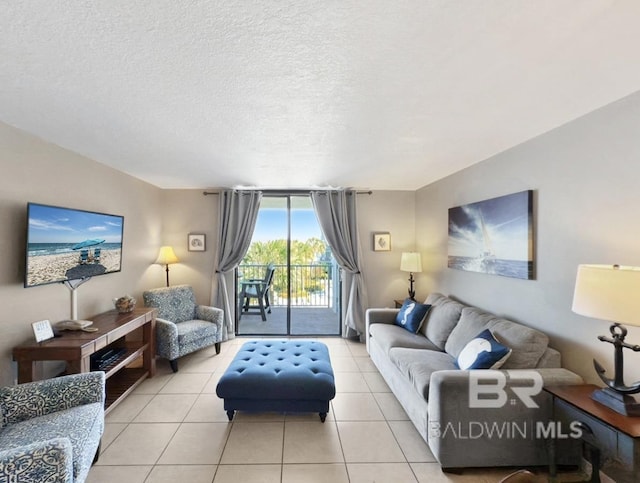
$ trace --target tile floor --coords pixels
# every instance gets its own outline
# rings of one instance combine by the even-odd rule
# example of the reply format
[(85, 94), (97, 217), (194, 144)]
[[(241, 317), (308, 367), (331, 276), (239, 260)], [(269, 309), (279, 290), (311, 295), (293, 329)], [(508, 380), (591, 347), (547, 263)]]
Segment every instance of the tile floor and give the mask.
[(217, 382), (238, 349), (249, 338), (238, 338), (223, 344), (219, 356), (212, 348), (181, 358), (179, 372), (173, 375), (166, 360), (158, 360), (158, 375), (145, 381), (107, 416), (101, 457), (90, 473), (87, 482), (156, 483), (178, 481), (182, 483), (273, 482), (299, 483), (312, 482), (340, 483), (345, 482), (496, 482), (512, 471), (505, 469), (466, 470), (460, 475), (444, 474), (418, 433), (370, 360), (363, 344), (338, 338), (321, 338), (329, 347), (336, 380), (337, 393), (325, 423), (321, 424), (317, 414), (260, 414), (240, 413), (229, 423), (221, 401), (214, 392)]

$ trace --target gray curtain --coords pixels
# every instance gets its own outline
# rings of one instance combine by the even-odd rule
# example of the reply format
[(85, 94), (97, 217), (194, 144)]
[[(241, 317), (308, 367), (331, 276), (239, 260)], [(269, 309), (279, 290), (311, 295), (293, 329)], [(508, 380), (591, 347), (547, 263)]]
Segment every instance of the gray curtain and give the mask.
[(223, 308), (224, 312), (223, 340), (233, 339), (235, 335), (234, 325), (236, 308), (234, 303), (235, 297), (235, 289), (230, 291), (227, 286), (227, 278), (239, 264), (247, 252), (251, 241), (263, 192), (254, 190), (225, 190), (220, 193), (219, 208), (219, 227), (217, 249), (214, 266), (214, 272), (212, 282), (212, 305)]
[(343, 337), (359, 336), (363, 340), (365, 332), (365, 311), (368, 305), (367, 296), (361, 266), (361, 252), (357, 227), (356, 192), (351, 190), (328, 190), (326, 191), (311, 191), (311, 198), (318, 220), (324, 235), (337, 261), (343, 272)]

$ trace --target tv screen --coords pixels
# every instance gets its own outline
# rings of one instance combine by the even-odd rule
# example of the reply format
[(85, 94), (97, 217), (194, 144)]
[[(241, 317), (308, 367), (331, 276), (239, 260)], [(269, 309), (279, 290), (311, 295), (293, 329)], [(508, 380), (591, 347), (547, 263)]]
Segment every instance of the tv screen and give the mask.
[(121, 216), (33, 203), (28, 203), (28, 218), (25, 287), (76, 280), (120, 271), (121, 267), (124, 218)]

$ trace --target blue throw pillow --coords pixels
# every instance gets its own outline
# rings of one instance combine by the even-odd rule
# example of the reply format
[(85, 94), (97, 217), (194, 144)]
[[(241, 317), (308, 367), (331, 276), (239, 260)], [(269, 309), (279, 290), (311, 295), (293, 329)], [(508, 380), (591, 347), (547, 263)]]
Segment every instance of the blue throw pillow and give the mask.
[(413, 333), (417, 333), (424, 321), (431, 307), (431, 305), (422, 304), (408, 298), (404, 302), (395, 319), (395, 324), (400, 326)]
[(498, 369), (508, 358), (511, 354), (512, 350), (499, 342), (496, 339), (489, 329), (486, 329), (473, 339), (467, 343), (458, 356), (456, 363), (459, 368), (464, 370), (471, 369)]

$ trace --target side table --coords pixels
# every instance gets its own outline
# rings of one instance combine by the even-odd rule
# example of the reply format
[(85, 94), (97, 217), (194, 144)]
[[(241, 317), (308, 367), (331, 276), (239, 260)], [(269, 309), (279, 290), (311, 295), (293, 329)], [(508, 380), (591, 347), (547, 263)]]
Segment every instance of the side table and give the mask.
[[(640, 417), (629, 417), (620, 414), (591, 399), (591, 394), (600, 387), (594, 385), (549, 386), (544, 389), (553, 397), (553, 418), (556, 423), (567, 434), (572, 427), (580, 428), (582, 434), (580, 439), (588, 448), (592, 449), (591, 453), (599, 464), (602, 471), (617, 482), (640, 482)], [(593, 473), (591, 481), (599, 481), (599, 474)], [(551, 460), (553, 477), (556, 462)], [(551, 443), (555, 447), (555, 440)]]

